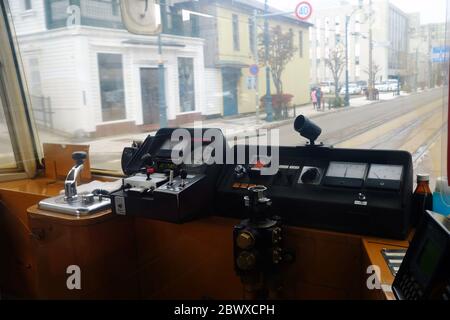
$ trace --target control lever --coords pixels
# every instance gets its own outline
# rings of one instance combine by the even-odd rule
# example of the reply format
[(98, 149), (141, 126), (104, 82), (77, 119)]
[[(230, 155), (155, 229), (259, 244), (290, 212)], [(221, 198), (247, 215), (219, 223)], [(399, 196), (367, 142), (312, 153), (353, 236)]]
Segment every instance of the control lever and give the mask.
[(244, 287), (245, 298), (254, 299), (276, 298), (280, 295), (283, 283), (282, 278), (281, 265), (284, 263), (292, 263), (295, 257), (295, 252), (284, 249), (284, 230), (280, 217), (270, 217), (269, 212), (271, 201), (265, 194), (268, 189), (264, 186), (255, 186), (248, 189), (248, 194), (244, 198), (244, 202), (249, 214), (249, 219), (244, 220), (234, 227), (233, 233), (234, 243), (233, 247), (234, 263), (235, 272), (239, 276)]
[(169, 181), (168, 185), (171, 186), (173, 185), (174, 175), (174, 170), (169, 170)]
[(87, 153), (81, 151), (79, 152), (75, 152), (72, 154), (72, 158), (75, 162), (75, 166), (70, 170), (66, 178), (64, 187), (65, 189), (65, 194), (64, 201), (69, 202), (75, 201), (78, 197), (77, 192), (77, 180), (80, 174), (84, 167), (84, 162), (87, 158)]
[(151, 180), (151, 176), (154, 172), (155, 174), (155, 169), (152, 167), (147, 167), (146, 170), (147, 181)]
[(245, 205), (249, 212), (249, 217), (251, 221), (260, 219), (265, 218), (267, 214), (266, 214), (268, 210), (272, 203), (270, 199), (265, 196), (267, 189), (265, 186), (256, 186), (248, 188), (248, 195), (244, 197), (244, 201)]
[(188, 174), (186, 170), (185, 169), (181, 169), (180, 172), (181, 183), (181, 187), (185, 187), (186, 183), (186, 179)]

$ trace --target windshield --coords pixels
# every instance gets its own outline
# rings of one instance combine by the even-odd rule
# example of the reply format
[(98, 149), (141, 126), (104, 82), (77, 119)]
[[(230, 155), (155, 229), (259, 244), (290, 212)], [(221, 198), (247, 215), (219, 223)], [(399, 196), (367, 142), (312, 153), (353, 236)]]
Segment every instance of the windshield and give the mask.
[[(446, 124), (445, 110), (447, 95), (449, 47), (446, 40), (446, 0), (433, 0), (433, 5), (424, 8), (420, 0), (311, 1), (312, 15), (306, 9), (296, 10), (298, 1), (230, 0), (169, 0), (151, 1), (81, 0), (37, 0), (25, 1), (9, 1), (10, 23), (14, 33), (36, 126), (41, 143), (84, 144), (90, 146), (91, 168), (121, 173), (120, 161), (123, 149), (164, 127), (190, 127), (199, 126), (222, 129), (230, 143), (242, 142), (244, 137), (269, 136), (276, 130), (280, 145), (291, 146), (306, 144), (306, 140), (293, 130), (294, 118), (304, 114), (322, 128), (322, 136), (317, 140), (336, 147), (405, 150), (413, 154), (416, 170), (439, 176), (443, 174), (443, 130)], [(11, 157), (11, 151), (3, 150), (7, 156)]]

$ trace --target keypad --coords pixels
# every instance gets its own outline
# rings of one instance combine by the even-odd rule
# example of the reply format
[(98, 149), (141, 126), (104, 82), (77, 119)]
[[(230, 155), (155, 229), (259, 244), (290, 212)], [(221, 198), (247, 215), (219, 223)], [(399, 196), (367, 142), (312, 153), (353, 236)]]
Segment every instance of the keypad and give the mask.
[(423, 292), (421, 287), (413, 277), (408, 275), (404, 274), (401, 279), (399, 287), (405, 299), (410, 300), (418, 300), (422, 298), (423, 296)]

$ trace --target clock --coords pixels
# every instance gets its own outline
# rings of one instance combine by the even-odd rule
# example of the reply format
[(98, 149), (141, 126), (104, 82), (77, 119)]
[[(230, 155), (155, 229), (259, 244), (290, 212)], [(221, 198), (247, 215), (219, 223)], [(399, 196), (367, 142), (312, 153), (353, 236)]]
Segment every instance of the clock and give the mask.
[(124, 24), (127, 30), (132, 33), (142, 35), (158, 35), (161, 31), (161, 18), (160, 7), (156, 4), (156, 0), (121, 0), (120, 3), (122, 18)]

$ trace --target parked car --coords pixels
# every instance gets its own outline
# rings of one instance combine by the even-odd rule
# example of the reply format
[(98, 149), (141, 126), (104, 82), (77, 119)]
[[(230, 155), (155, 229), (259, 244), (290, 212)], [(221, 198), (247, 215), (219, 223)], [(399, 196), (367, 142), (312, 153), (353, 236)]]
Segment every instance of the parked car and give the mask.
[(375, 86), (376, 89), (381, 92), (385, 92), (389, 91), (389, 84), (387, 82), (383, 82), (381, 83), (376, 83)]
[(362, 92), (364, 92), (366, 89), (367, 91), (368, 85), (367, 81), (357, 81), (356, 84), (360, 87)]
[[(362, 88), (356, 83), (349, 83), (349, 94), (352, 95), (358, 95), (362, 93)], [(344, 84), (340, 92), (341, 95), (345, 95), (346, 91), (346, 88)]]
[(397, 91), (398, 89), (399, 84), (397, 80), (388, 80), (387, 82), (388, 90), (386, 91)]
[(335, 92), (335, 86), (334, 82), (330, 82), (328, 81), (326, 82), (322, 82), (320, 83), (320, 87), (323, 93), (326, 94), (331, 94)]

